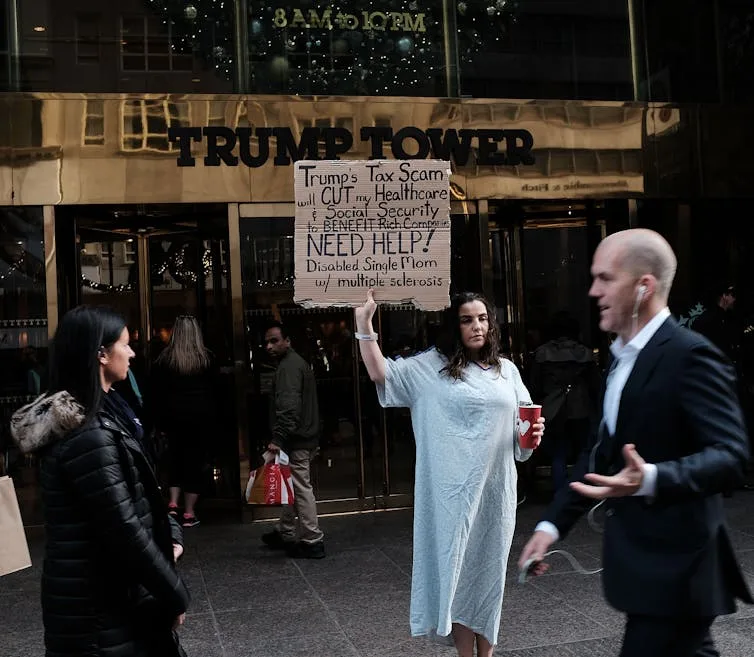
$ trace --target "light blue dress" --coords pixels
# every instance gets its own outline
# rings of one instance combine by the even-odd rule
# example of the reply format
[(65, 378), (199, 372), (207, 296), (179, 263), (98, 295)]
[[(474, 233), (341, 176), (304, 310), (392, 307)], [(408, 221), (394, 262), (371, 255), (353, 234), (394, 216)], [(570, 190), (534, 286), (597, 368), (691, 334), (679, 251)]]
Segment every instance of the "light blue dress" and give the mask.
[(485, 370), (474, 363), (468, 366), (458, 382), (440, 371), (448, 361), (433, 348), (416, 356), (394, 361), (386, 358), (386, 384), (376, 386), (382, 407), (410, 407), (416, 445), (413, 570), (410, 612), (410, 627), (412, 636), (449, 637), (454, 621), (470, 628), (493, 644), (497, 643), (504, 591), (506, 566), (514, 532), (517, 503), (517, 476), (514, 460), (525, 461), (533, 451), (520, 449), (516, 427), (518, 401), (532, 401), (517, 369), (510, 361), (502, 360), (499, 372), (492, 368)]

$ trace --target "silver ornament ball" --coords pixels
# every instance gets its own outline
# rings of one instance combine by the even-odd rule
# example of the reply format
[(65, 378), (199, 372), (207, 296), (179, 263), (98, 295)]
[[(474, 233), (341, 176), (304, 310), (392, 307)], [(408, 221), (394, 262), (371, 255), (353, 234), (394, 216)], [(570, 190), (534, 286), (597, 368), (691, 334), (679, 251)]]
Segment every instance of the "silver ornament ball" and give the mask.
[(198, 11), (195, 5), (190, 4), (185, 6), (183, 12), (186, 19), (191, 21), (195, 20), (198, 16)]
[(414, 47), (413, 41), (408, 37), (403, 37), (398, 40), (396, 45), (398, 52), (403, 54), (407, 54), (413, 51)]

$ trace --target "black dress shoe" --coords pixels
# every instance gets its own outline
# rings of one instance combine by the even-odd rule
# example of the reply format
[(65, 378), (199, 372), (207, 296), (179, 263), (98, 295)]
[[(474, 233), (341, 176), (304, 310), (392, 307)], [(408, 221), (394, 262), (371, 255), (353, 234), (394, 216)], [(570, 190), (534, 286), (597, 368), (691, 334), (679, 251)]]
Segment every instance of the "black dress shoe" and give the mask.
[(325, 557), (324, 541), (322, 540), (313, 543), (309, 543), (299, 542), (292, 544), (286, 546), (287, 555), (292, 558), (321, 559)]
[(270, 548), (278, 550), (287, 550), (290, 546), (296, 544), (289, 541), (285, 541), (282, 536), (276, 529), (272, 531), (264, 534), (261, 537), (262, 542)]

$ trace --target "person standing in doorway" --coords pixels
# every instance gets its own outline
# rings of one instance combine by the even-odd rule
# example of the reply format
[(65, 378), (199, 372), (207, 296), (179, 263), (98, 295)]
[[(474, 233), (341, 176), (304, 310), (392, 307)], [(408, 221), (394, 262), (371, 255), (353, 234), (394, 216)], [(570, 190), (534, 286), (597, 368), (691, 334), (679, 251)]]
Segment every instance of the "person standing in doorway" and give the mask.
[(199, 524), (195, 509), (203, 483), (203, 474), (208, 464), (209, 442), (216, 431), (218, 405), (216, 397), (216, 374), (211, 355), (205, 345), (198, 321), (192, 316), (184, 315), (176, 319), (167, 345), (157, 358), (151, 374), (151, 403), (156, 429), (167, 435), (168, 479), (170, 491), (169, 511), (173, 515), (178, 517), (180, 494), (184, 493), (184, 506), (181, 524), (185, 527), (193, 527)]
[[(746, 480), (740, 488), (750, 491), (754, 490), (754, 439), (754, 435), (751, 430), (754, 413), (754, 397), (746, 353), (744, 328), (736, 312), (736, 289), (732, 284), (715, 287), (710, 306), (692, 323), (693, 330), (705, 336), (723, 352), (734, 364), (738, 378), (738, 392), (750, 438), (750, 460)], [(727, 496), (733, 495), (731, 490)]]
[(667, 304), (676, 269), (676, 258), (668, 242), (653, 230), (633, 229), (614, 233), (601, 242), (593, 257), (590, 295), (598, 303), (601, 331), (618, 334), (611, 348), (613, 360), (603, 385), (602, 417), (594, 446), (583, 454), (570, 485), (561, 489), (521, 554), (519, 566), (540, 575), (547, 567), (542, 561), (551, 544), (564, 537), (596, 500), (607, 500), (603, 548), (603, 587), (609, 604), (628, 615), (620, 657), (717, 657), (709, 629), (717, 616), (736, 612), (736, 599), (754, 602), (737, 563), (725, 521), (722, 492), (742, 479), (748, 453), (746, 430), (736, 392), (736, 376), (730, 361), (703, 336), (683, 328), (671, 316)]
[(588, 439), (591, 422), (595, 414), (600, 382), (599, 373), (591, 350), (579, 340), (580, 335), (579, 324), (567, 311), (560, 311), (553, 316), (549, 329), (549, 340), (535, 351), (530, 373), (530, 384), (533, 397), (542, 403), (542, 414), (548, 419), (548, 434), (542, 445), (551, 457), (553, 487), (555, 492), (567, 483), (569, 458), (581, 452)]
[(711, 304), (694, 322), (692, 326), (693, 330), (703, 335), (716, 346), (730, 359), (735, 362), (737, 358), (737, 350), (740, 339), (739, 330), (736, 324), (733, 310), (736, 303), (736, 296), (735, 287), (731, 285), (726, 285), (721, 288), (716, 289)]
[(289, 457), (294, 489), (294, 505), (285, 507), (276, 529), (261, 536), (264, 543), (274, 549), (284, 549), (290, 557), (318, 559), (325, 557), (324, 536), (319, 526), (315, 498), (311, 480), (311, 465), (318, 452), (320, 433), (320, 422), (315, 378), (311, 368), (301, 356), (292, 349), (289, 336), (281, 323), (275, 322), (269, 326), (265, 334), (266, 352), (277, 362), (270, 407), (271, 438), (267, 450), (274, 452), (284, 451)]

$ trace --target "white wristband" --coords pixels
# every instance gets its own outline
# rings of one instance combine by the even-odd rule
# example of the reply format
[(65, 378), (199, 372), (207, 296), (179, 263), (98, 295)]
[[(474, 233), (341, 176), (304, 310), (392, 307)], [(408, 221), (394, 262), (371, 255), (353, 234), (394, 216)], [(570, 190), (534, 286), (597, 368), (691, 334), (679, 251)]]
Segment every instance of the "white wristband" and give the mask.
[(372, 333), (364, 334), (356, 332), (354, 337), (358, 340), (363, 341), (377, 341), (378, 337), (378, 333)]

